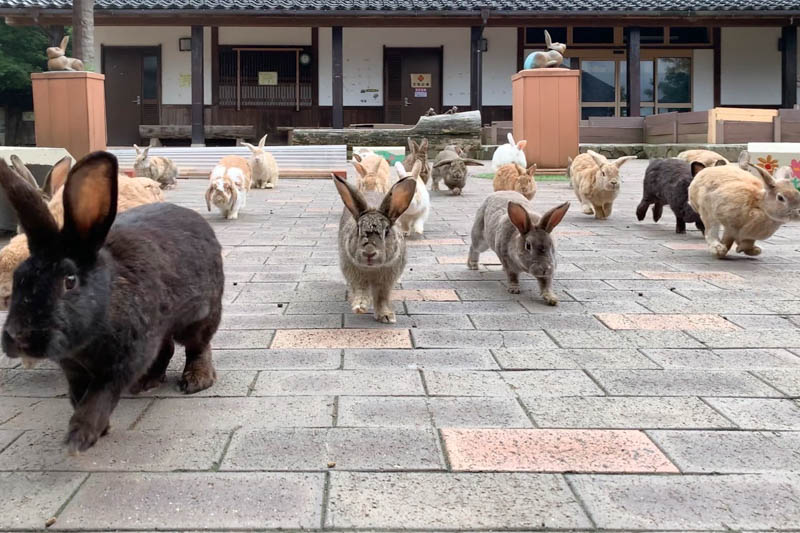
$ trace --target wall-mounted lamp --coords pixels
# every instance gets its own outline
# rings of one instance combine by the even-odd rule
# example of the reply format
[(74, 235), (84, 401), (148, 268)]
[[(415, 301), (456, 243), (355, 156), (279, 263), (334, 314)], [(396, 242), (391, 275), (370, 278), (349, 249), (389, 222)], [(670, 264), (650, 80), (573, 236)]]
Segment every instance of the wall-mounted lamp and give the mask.
[(488, 40), (482, 37), (479, 41), (479, 50), (482, 52), (488, 52)]
[(189, 37), (185, 37), (183, 38), (179, 38), (179, 51), (191, 51), (191, 38)]

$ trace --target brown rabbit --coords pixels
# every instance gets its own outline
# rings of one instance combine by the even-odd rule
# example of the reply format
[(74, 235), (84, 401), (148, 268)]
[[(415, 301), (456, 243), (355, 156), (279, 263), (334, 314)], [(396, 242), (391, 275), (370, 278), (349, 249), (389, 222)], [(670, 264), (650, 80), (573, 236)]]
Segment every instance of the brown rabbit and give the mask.
[(80, 59), (66, 57), (66, 50), (69, 39), (69, 36), (65, 36), (61, 41), (60, 46), (47, 48), (46, 53), (48, 60), (47, 65), (49, 71), (85, 71), (83, 63)]
[(536, 183), (534, 177), (536, 169), (536, 164), (531, 165), (527, 170), (515, 163), (510, 163), (501, 166), (496, 173), (493, 182), (494, 191), (511, 190), (521, 193), (527, 200), (532, 200), (536, 192)]
[(409, 153), (402, 162), (406, 172), (411, 172), (416, 161), (420, 161), (422, 162), (420, 177), (425, 184), (429, 182), (430, 170), (428, 164), (428, 153), (429, 143), (427, 139), (423, 138), (418, 144), (409, 137), (408, 139)]

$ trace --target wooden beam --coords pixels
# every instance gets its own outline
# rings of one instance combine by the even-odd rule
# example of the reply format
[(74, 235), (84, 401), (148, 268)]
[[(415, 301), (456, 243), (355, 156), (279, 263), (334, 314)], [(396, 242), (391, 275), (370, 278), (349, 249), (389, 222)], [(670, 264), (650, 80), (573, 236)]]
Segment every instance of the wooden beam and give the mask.
[(470, 89), (470, 106), (471, 110), (480, 110), (482, 103), (482, 53), (480, 49), (480, 44), (483, 33), (483, 26), (472, 26), (470, 29)]
[(204, 42), (204, 30), (203, 26), (192, 26), (191, 31), (191, 75), (192, 97), (192, 110), (191, 114), (192, 120), (192, 145), (205, 145), (203, 104), (204, 106), (204, 60), (203, 56)]
[(332, 29), (332, 128), (339, 129), (343, 128), (343, 31), (342, 26), (334, 26)]
[(312, 106), (318, 106), (319, 102), (319, 60), (318, 56), (319, 52), (319, 28), (314, 26), (311, 30), (311, 69), (312, 73), (311, 77), (312, 81)]
[(219, 27), (215, 26), (211, 28), (211, 81), (212, 101), (212, 105), (219, 105)]
[(626, 59), (627, 93), (627, 113), (629, 117), (637, 117), (641, 116), (641, 83), (640, 72), (641, 68), (640, 59), (640, 27), (630, 27), (626, 29), (628, 35), (626, 50), (627, 54)]
[(798, 70), (797, 66), (798, 56), (798, 38), (797, 34), (798, 30), (797, 26), (790, 25), (782, 27), (781, 48), (782, 101), (782, 108), (792, 109), (797, 103), (797, 80)]
[(713, 93), (714, 107), (721, 107), (721, 27), (714, 27), (712, 30), (713, 52)]
[(522, 70), (524, 65), (525, 37), (525, 27), (517, 27), (517, 71)]

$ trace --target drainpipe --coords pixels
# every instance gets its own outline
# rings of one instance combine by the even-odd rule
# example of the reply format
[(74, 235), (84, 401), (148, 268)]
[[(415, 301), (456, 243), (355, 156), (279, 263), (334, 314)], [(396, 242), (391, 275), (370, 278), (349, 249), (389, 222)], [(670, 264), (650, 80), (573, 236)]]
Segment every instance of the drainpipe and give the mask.
[(470, 107), (474, 110), (482, 111), (482, 71), (483, 35), (483, 31), (487, 24), (489, 16), (489, 10), (485, 8), (481, 8), (481, 15), (482, 22), (480, 26), (475, 26), (471, 27), (471, 63), (470, 96)]

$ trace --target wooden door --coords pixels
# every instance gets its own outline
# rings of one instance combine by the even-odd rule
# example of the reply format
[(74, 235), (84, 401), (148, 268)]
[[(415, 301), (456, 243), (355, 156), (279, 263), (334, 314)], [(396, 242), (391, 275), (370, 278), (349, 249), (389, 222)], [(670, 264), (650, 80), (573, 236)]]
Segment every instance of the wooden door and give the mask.
[(385, 105), (386, 122), (412, 125), (416, 124), (419, 118), (432, 108), (438, 113), (443, 111), (442, 106), (442, 48), (386, 48), (384, 65)]
[(160, 124), (160, 49), (151, 47), (103, 47), (103, 71), (106, 77), (105, 85), (108, 145), (129, 145), (140, 142), (139, 124)]

